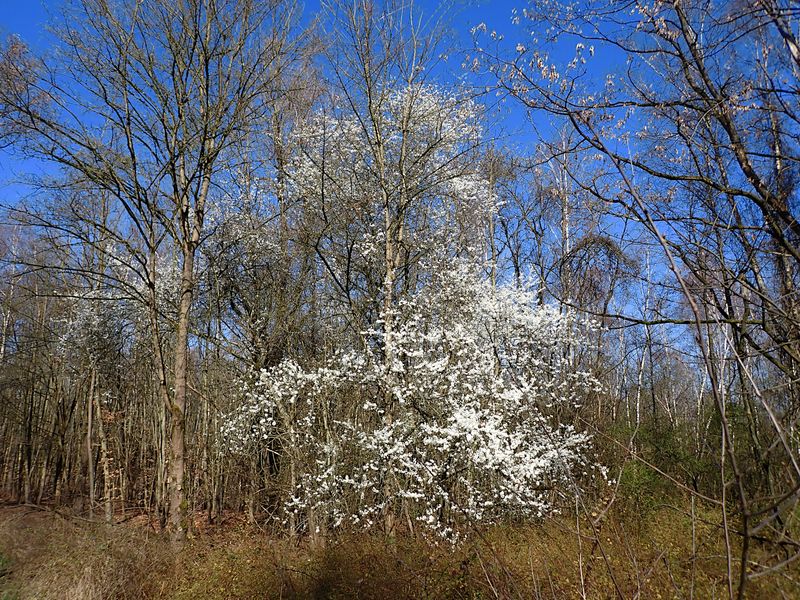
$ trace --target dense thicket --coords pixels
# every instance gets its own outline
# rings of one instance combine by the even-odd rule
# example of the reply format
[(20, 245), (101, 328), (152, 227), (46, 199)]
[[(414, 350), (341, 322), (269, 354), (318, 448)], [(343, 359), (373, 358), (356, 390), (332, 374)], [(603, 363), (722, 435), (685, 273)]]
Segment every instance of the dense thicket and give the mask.
[[(446, 75), (456, 55), (441, 30), (402, 3), (326, 4), (317, 35), (300, 29), (296, 6), (281, 2), (162, 0), (106, 2), (82, 0), (69, 4), (53, 57), (36, 57), (19, 39), (8, 39), (0, 56), (0, 140), (10, 151), (47, 166), (29, 198), (8, 206), (3, 227), (0, 352), (0, 487), (15, 502), (64, 504), (111, 521), (130, 510), (157, 516), (180, 539), (198, 512), (211, 521), (231, 509), (286, 533), (319, 535), (335, 528), (365, 527), (393, 533), (433, 532), (453, 538), (482, 523), (539, 518), (555, 508), (586, 512), (599, 527), (608, 505), (623, 499), (641, 510), (664, 494), (719, 511), (731, 597), (744, 594), (750, 579), (786, 571), (798, 556), (800, 306), (797, 293), (800, 253), (797, 207), (799, 45), (796, 6), (787, 2), (533, 2), (502, 35), (479, 23), (458, 78)], [(526, 129), (508, 134), (495, 110), (498, 97)]]

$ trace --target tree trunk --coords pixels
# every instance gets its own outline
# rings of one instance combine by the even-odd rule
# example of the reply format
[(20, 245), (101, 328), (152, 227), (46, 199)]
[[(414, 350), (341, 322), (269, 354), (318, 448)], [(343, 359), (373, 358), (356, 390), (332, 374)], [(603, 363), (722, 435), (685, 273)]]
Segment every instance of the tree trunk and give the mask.
[(185, 419), (187, 388), (188, 350), (188, 340), (189, 320), (193, 293), (193, 272), (194, 252), (189, 248), (184, 247), (180, 302), (177, 327), (174, 370), (174, 397), (169, 406), (170, 412), (170, 429), (169, 442), (170, 446), (168, 487), (169, 493), (169, 510), (168, 525), (173, 541), (179, 542), (186, 538), (188, 526), (188, 507), (184, 491), (185, 473)]
[(111, 460), (103, 419), (102, 407), (100, 401), (99, 394), (94, 394), (95, 409), (97, 416), (98, 427), (97, 427), (101, 453), (101, 463), (103, 471), (103, 492), (104, 512), (105, 520), (109, 523), (113, 523), (113, 506), (112, 497), (113, 491), (111, 467)]
[(93, 399), (95, 393), (96, 377), (96, 372), (93, 368), (91, 372), (91, 377), (87, 400), (87, 430), (86, 441), (88, 482), (89, 494), (89, 518), (93, 519), (94, 499), (94, 466), (92, 446), (92, 435), (93, 413), (94, 404)]

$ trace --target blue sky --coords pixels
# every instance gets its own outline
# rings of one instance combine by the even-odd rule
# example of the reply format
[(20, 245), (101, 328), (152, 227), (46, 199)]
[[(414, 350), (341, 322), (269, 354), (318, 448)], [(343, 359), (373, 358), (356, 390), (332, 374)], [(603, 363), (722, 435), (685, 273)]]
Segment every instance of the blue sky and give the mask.
[[(37, 53), (46, 53), (53, 45), (53, 37), (47, 30), (48, 23), (58, 24), (59, 10), (65, 0), (0, 0), (0, 40), (9, 35), (17, 35)], [(490, 30), (506, 31), (511, 38), (514, 34), (511, 23), (512, 9), (522, 5), (512, 0), (454, 0), (450, 5), (447, 23), (453, 29), (458, 47), (467, 48), (472, 44), (469, 29), (484, 21)], [(0, 150), (0, 204), (12, 203), (21, 195), (26, 193), (26, 186), (20, 184), (29, 174), (47, 168), (42, 164), (22, 160), (8, 151)], [(422, 15), (445, 9), (438, 1), (423, 0), (415, 4)], [(311, 19), (319, 11), (319, 0), (311, 0), (304, 3), (304, 19)], [(459, 57), (452, 57), (448, 66), (451, 73), (459, 74), (461, 61)], [(511, 121), (521, 125), (521, 119), (512, 117)]]
[[(488, 32), (495, 30), (505, 36), (507, 45), (512, 48), (516, 42), (527, 37), (524, 28), (512, 25), (513, 9), (521, 10), (526, 4), (525, 0), (452, 0), (445, 5), (433, 0), (419, 0), (414, 3), (415, 13), (424, 15), (445, 12), (444, 25), (452, 29), (452, 44), (457, 48), (469, 50), (473, 43), (470, 30), (480, 23), (485, 23)], [(18, 35), (35, 53), (46, 53), (52, 48), (54, 40), (46, 27), (49, 22), (58, 25), (60, 9), (67, 0), (0, 0), (0, 40), (9, 35)], [(501, 105), (499, 112), (494, 110), (487, 125), (498, 144), (514, 147), (518, 151), (526, 152), (532, 149), (537, 140), (535, 128), (543, 132), (552, 131), (548, 118), (541, 114), (533, 115), (535, 127), (531, 124), (529, 117), (517, 104)], [(52, 166), (32, 161), (23, 161), (8, 150), (0, 150), (0, 204), (13, 204), (30, 189), (22, 183), (33, 174), (49, 171)], [(451, 55), (451, 59), (436, 72), (436, 80), (461, 79), (466, 75), (461, 67), (463, 56)], [(303, 20), (309, 20), (319, 12), (320, 0), (308, 0), (304, 3)], [(575, 43), (567, 41), (559, 50), (558, 62), (571, 60)], [(489, 106), (496, 105), (495, 98), (488, 96), (484, 99)], [(470, 85), (479, 83), (471, 78)]]
[[(52, 45), (52, 37), (46, 30), (50, 12), (59, 4), (60, 0), (48, 2), (44, 0), (0, 0), (0, 40), (10, 35), (17, 35), (36, 51), (44, 51)], [(26, 179), (29, 174), (44, 169), (44, 165), (38, 162), (21, 160), (4, 150), (0, 150), (0, 204), (14, 203), (19, 197), (27, 192), (26, 186), (19, 184), (20, 180)]]
[[(56, 16), (63, 0), (0, 0), (0, 33), (4, 36), (10, 34), (19, 35), (31, 46), (37, 49), (44, 49), (50, 44), (50, 37), (44, 29), (51, 15)], [(512, 9), (524, 6), (524, 2), (509, 0), (455, 0), (452, 24), (456, 30), (461, 28), (466, 34), (470, 28), (480, 22), (486, 22), (490, 28), (511, 30), (510, 23)], [(422, 11), (427, 12), (435, 10), (441, 6), (439, 2), (428, 0), (416, 3)], [(318, 8), (318, 1), (305, 2), (304, 15), (311, 16)]]
[(31, 46), (38, 49), (47, 47), (49, 36), (44, 30), (50, 8), (58, 5), (59, 1), (33, 0), (0, 0), (0, 34), (4, 37), (12, 33), (20, 36)]

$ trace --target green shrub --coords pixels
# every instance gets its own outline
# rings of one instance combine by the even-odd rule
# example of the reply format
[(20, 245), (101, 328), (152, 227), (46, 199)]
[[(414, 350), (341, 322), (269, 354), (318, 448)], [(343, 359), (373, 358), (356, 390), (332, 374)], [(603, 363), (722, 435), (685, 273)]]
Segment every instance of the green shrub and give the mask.
[(668, 487), (664, 485), (663, 477), (650, 467), (639, 461), (633, 460), (625, 464), (620, 475), (620, 491), (625, 505), (635, 512), (644, 516), (652, 512), (664, 498), (664, 494), (670, 493)]

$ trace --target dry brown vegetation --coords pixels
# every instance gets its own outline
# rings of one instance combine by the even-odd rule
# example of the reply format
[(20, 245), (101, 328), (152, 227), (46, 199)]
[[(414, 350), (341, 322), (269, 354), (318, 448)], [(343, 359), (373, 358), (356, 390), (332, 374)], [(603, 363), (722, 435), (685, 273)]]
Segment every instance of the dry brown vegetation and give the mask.
[[(114, 526), (89, 522), (61, 513), (25, 506), (3, 508), (0, 512), (0, 553), (2, 560), (0, 599), (124, 598), (227, 599), (270, 598), (720, 598), (727, 594), (725, 551), (717, 513), (697, 506), (693, 528), (691, 516), (676, 506), (661, 505), (646, 514), (624, 508), (612, 509), (593, 532), (588, 519), (574, 520), (566, 515), (533, 525), (506, 526), (478, 534), (458, 547), (401, 536), (394, 539), (367, 535), (342, 535), (317, 545), (275, 537), (232, 518), (226, 524), (197, 532), (178, 557), (167, 539), (143, 521), (132, 520)], [(789, 568), (779, 578), (755, 579), (747, 594), (751, 598), (796, 598), (800, 592), (798, 570)]]
[(155, 536), (145, 528), (102, 525), (40, 508), (20, 506), (4, 508), (0, 514), (0, 549), (6, 569), (0, 582), (1, 598), (58, 598), (67, 599), (160, 597), (159, 587), (160, 581), (167, 572), (170, 561), (169, 547), (159, 536)]

